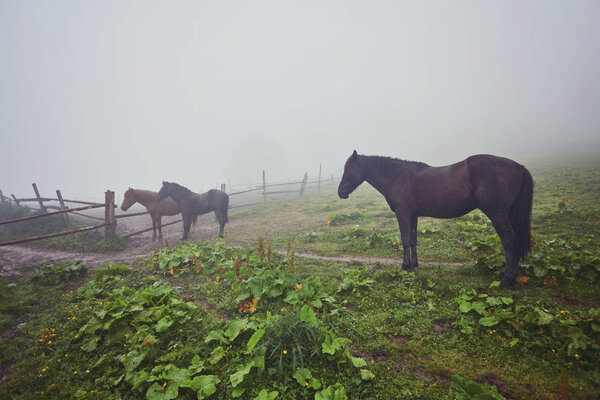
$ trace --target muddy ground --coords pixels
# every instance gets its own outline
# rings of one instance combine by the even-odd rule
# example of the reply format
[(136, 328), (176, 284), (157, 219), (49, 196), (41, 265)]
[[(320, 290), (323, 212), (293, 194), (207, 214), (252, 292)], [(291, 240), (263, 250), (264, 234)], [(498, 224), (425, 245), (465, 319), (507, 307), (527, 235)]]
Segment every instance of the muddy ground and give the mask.
[[(9, 277), (28, 273), (37, 264), (45, 262), (56, 262), (68, 260), (82, 260), (90, 267), (103, 267), (111, 263), (131, 264), (137, 260), (147, 257), (155, 247), (165, 247), (165, 239), (174, 244), (182, 237), (182, 223), (177, 223), (163, 228), (163, 240), (153, 240), (151, 231), (126, 239), (126, 247), (123, 251), (99, 253), (59, 250), (48, 248), (44, 248), (32, 243), (0, 247), (0, 276)], [(197, 225), (193, 227), (190, 236), (191, 240), (215, 239), (218, 234), (218, 226), (212, 213), (199, 217)], [(152, 227), (149, 214), (135, 217), (118, 219), (117, 226), (117, 231), (122, 235)], [(71, 221), (79, 225), (95, 225), (98, 221), (83, 217), (71, 215)], [(163, 217), (163, 224), (178, 220), (181, 216)], [(127, 212), (132, 213), (146, 210), (141, 207), (133, 207)], [(97, 217), (100, 212), (89, 214)], [(125, 213), (120, 212), (116, 215)]]

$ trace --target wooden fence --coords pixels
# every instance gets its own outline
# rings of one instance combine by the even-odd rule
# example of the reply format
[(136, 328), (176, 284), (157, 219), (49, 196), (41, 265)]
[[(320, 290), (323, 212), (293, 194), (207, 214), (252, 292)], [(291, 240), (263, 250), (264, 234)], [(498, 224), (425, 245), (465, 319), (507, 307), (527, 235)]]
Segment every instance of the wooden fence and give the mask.
[[(0, 242), (0, 246), (11, 245), (103, 228), (105, 229), (105, 237), (109, 239), (115, 236), (118, 219), (138, 216), (148, 214), (148, 212), (144, 212), (116, 215), (115, 193), (109, 190), (105, 191), (105, 199), (104, 203), (64, 199), (60, 190), (56, 190), (56, 198), (41, 197), (36, 184), (32, 184), (35, 195), (33, 198), (18, 198), (13, 194), (9, 197), (5, 196), (0, 189), (0, 202), (10, 202), (18, 205), (29, 202), (37, 203), (41, 213), (27, 217), (0, 221), (0, 225), (14, 223), (60, 214), (64, 216), (66, 222), (69, 222), (68, 215), (70, 213), (95, 220), (104, 221), (101, 224), (78, 228), (62, 232), (8, 241)], [(322, 179), (320, 165), (318, 179), (309, 180), (306, 172), (301, 180), (283, 182), (267, 183), (266, 178), (266, 172), (262, 170), (262, 184), (246, 185), (245, 189), (228, 193), (230, 197), (256, 192), (263, 200), (249, 203), (229, 205), (229, 209), (248, 207), (266, 202), (268, 197), (282, 194), (303, 196), (308, 188), (316, 188), (319, 193), (322, 188), (337, 184), (332, 174), (331, 179)], [(80, 212), (97, 208), (105, 208), (104, 218), (84, 214)], [(152, 227), (123, 235), (125, 238), (151, 231)], [(66, 203), (83, 204), (83, 207), (69, 208)], [(163, 227), (182, 222), (182, 218), (162, 225)], [(221, 184), (221, 191), (227, 191), (227, 185)], [(59, 203), (59, 206), (44, 204), (49, 202)]]
[[(262, 195), (262, 201), (246, 204), (229, 206), (232, 208), (244, 207), (267, 202), (267, 197), (270, 196), (286, 194), (291, 195), (296, 194), (299, 196), (303, 196), (306, 190), (310, 188), (317, 188), (318, 193), (324, 187), (335, 185), (336, 181), (332, 175), (330, 179), (322, 179), (321, 173), (322, 169), (320, 164), (318, 178), (313, 180), (308, 180), (308, 174), (306, 171), (302, 179), (294, 181), (267, 183), (266, 178), (266, 171), (262, 170), (262, 184), (248, 185), (245, 189), (234, 192), (230, 192), (228, 196), (232, 196), (254, 192), (260, 192)], [(221, 190), (225, 191), (225, 184), (221, 184)], [(271, 188), (279, 188), (273, 191)]]
[[(72, 213), (104, 221), (102, 224), (95, 225), (73, 229), (57, 233), (37, 236), (9, 241), (0, 242), (0, 246), (10, 245), (67, 235), (80, 232), (105, 228), (105, 238), (113, 238), (116, 231), (115, 205), (114, 200), (115, 196), (114, 192), (109, 190), (105, 192), (105, 202), (101, 203), (64, 199), (61, 194), (60, 190), (56, 190), (57, 198), (53, 198), (41, 197), (38, 190), (37, 186), (34, 182), (32, 185), (36, 198), (23, 198), (19, 199), (12, 193), (11, 198), (7, 197), (0, 191), (0, 202), (13, 202), (18, 205), (28, 202), (34, 202), (38, 203), (41, 213), (25, 217), (2, 221), (0, 221), (0, 225), (15, 223), (61, 214), (64, 216), (66, 222), (68, 222), (68, 213)], [(85, 215), (78, 212), (96, 208), (105, 208), (105, 215), (104, 219)], [(67, 207), (66, 203), (84, 204), (84, 206), (72, 208)], [(58, 202), (61, 206), (46, 205), (45, 202)], [(57, 211), (47, 211), (53, 209)]]

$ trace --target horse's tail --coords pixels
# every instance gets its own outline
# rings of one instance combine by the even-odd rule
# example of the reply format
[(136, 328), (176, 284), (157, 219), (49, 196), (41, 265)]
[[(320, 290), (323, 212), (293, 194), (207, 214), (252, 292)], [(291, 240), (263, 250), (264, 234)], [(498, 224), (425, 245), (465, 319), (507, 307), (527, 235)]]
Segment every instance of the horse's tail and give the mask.
[(516, 247), (515, 252), (519, 260), (527, 256), (531, 249), (531, 229), (530, 225), (533, 196), (533, 189), (534, 183), (531, 175), (525, 167), (522, 167), (523, 175), (523, 179), (520, 191), (516, 199), (511, 208), (509, 217), (516, 237)]
[(193, 214), (192, 217), (192, 226), (195, 226), (197, 222), (198, 218), (198, 214)]
[(221, 214), (223, 217), (223, 223), (227, 223), (228, 221), (228, 215), (229, 201), (229, 197), (226, 193), (225, 196), (221, 206)]

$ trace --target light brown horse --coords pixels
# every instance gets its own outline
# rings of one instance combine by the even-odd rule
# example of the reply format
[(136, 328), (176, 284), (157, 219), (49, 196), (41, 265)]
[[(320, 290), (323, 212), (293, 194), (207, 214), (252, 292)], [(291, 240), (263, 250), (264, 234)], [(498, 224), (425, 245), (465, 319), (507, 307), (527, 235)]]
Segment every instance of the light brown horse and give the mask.
[(161, 216), (173, 216), (181, 213), (178, 204), (169, 197), (159, 201), (156, 200), (157, 192), (146, 190), (138, 190), (130, 188), (125, 192), (121, 208), (123, 211), (127, 211), (131, 206), (137, 202), (141, 204), (146, 208), (152, 219), (153, 237), (153, 241), (156, 237), (156, 230), (158, 227), (158, 237), (162, 239), (162, 231)]

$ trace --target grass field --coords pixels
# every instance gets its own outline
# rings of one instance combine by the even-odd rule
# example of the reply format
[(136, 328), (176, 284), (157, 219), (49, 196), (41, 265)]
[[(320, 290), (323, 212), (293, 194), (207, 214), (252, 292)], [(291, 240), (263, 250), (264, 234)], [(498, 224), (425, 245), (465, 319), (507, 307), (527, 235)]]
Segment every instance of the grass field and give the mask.
[[(270, 202), (230, 216), (233, 229), (222, 243), (187, 243), (156, 250), (148, 259), (131, 266), (111, 266), (91, 276), (82, 263), (70, 262), (40, 267), (36, 276), (0, 282), (0, 356), (0, 397), (20, 399), (54, 398), (343, 399), (414, 399), (471, 398), (477, 393), (490, 399), (588, 399), (600, 397), (600, 202), (600, 166), (531, 168), (536, 183), (532, 224), (535, 242), (531, 257), (522, 264), (521, 289), (511, 292), (496, 286), (503, 271), (501, 247), (487, 219), (478, 211), (454, 220), (420, 219), (419, 224), (419, 256), (422, 264), (413, 274), (402, 271), (396, 266), (368, 260), (383, 257), (400, 259), (398, 226), (383, 197), (365, 183), (345, 201), (334, 193)], [(335, 260), (321, 261), (295, 256), (299, 251), (331, 256), (354, 254), (366, 261), (347, 264)]]

